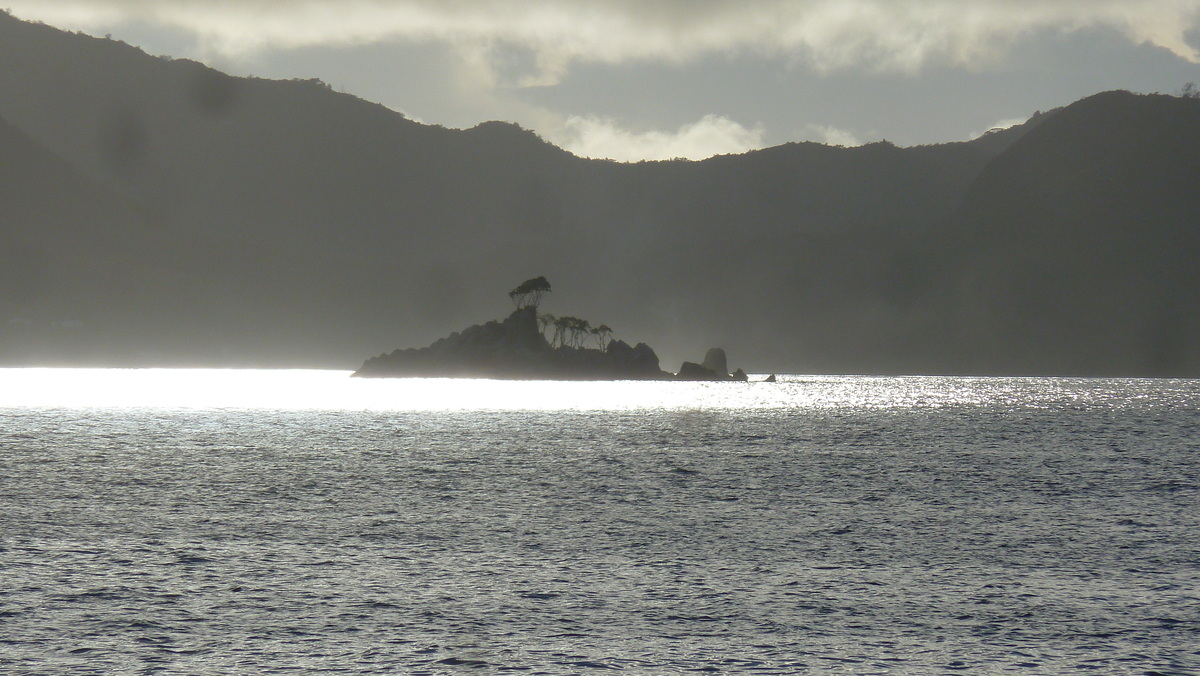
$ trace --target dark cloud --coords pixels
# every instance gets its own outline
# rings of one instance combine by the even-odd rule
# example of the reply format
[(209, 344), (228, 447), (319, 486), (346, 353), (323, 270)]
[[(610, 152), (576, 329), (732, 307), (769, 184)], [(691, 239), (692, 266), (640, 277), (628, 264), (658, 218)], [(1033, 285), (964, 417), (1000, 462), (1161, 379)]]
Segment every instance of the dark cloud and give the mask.
[(752, 3), (730, 0), (640, 2), (633, 0), (468, 2), (464, 0), (254, 0), (217, 4), (201, 0), (13, 0), (17, 14), (83, 25), (142, 19), (182, 28), (203, 37), (214, 51), (234, 52), (324, 44), (359, 44), (393, 38), (526, 47), (537, 54), (537, 67), (551, 75), (575, 61), (684, 60), (711, 53), (738, 50), (768, 54), (797, 53), (822, 68), (863, 66), (912, 72), (933, 59), (966, 64), (990, 62), (1003, 57), (1013, 40), (1026, 32), (1048, 28), (1067, 30), (1096, 26), (1113, 27), (1133, 41), (1156, 44), (1192, 61), (1200, 60), (1200, 54), (1185, 36), (1200, 23), (1200, 3), (1196, 0), (1151, 0), (1096, 2), (1089, 0), (976, 0), (968, 3), (943, 0), (862, 0), (853, 3), (824, 0), (765, 1)]

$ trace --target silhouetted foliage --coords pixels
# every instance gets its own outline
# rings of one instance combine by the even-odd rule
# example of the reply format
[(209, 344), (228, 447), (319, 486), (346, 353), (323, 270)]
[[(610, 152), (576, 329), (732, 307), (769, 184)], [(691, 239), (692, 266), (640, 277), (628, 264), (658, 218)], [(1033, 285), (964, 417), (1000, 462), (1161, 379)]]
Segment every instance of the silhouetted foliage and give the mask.
[(590, 334), (590, 323), (586, 320), (579, 318), (572, 318), (572, 323), (569, 329), (572, 334), (572, 346), (577, 348), (582, 348), (586, 339)]
[(552, 323), (555, 329), (549, 344), (555, 347), (562, 347), (565, 343), (565, 335), (570, 321), (570, 317), (554, 317)]
[(581, 343), (581, 332), (585, 331), (589, 323), (579, 318), (571, 316), (564, 316), (557, 318), (555, 323), (556, 329), (556, 337), (559, 346), (579, 347)]
[(542, 313), (538, 315), (538, 321), (539, 331), (544, 334), (548, 327), (554, 325), (556, 318), (553, 314), (547, 313)]
[(544, 276), (540, 276), (525, 281), (509, 292), (509, 296), (518, 309), (524, 307), (538, 307), (544, 295), (551, 292), (551, 286)]
[(588, 337), (592, 335), (592, 331), (589, 321), (571, 316), (553, 317), (554, 334), (550, 342), (551, 346), (581, 348)]
[(611, 339), (612, 332), (611, 328), (604, 324), (601, 325), (591, 330), (592, 334), (596, 337), (599, 349), (604, 350)]

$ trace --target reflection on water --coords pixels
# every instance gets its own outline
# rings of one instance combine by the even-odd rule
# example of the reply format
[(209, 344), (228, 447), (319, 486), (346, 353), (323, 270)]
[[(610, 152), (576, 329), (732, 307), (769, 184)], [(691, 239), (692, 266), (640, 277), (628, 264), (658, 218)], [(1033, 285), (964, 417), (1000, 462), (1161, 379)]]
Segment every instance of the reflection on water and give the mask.
[(1156, 397), (1185, 399), (1198, 390), (1197, 381), (1113, 380), (1078, 379), (827, 376), (780, 376), (778, 383), (764, 383), (762, 374), (752, 374), (750, 383), (644, 382), (508, 381), (461, 379), (357, 379), (345, 371), (196, 369), (0, 369), (0, 408), (148, 408), (424, 411), (605, 411), (716, 409), (927, 408), (961, 405), (1013, 406), (1120, 405), (1152, 391)]
[(779, 383), (592, 383), (350, 379), (344, 371), (0, 370), (0, 674), (115, 673), (501, 673), (578, 674), (602, 669), (644, 673), (1017, 673), (1200, 674), (1200, 446), (1200, 381), (967, 378), (790, 377)]

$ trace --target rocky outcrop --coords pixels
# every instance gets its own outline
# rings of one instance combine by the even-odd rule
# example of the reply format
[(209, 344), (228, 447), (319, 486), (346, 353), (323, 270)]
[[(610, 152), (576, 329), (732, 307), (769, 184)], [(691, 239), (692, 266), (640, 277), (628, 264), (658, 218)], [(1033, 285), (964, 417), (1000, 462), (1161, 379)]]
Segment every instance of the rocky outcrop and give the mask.
[(710, 381), (728, 379), (720, 377), (716, 372), (696, 363), (684, 361), (677, 375), (677, 379), (692, 381)]
[(725, 351), (719, 347), (715, 347), (708, 350), (701, 365), (702, 367), (719, 375), (728, 375), (727, 359)]
[(517, 310), (504, 320), (475, 325), (436, 341), (427, 347), (398, 350), (369, 359), (353, 375), (360, 377), (461, 377), (513, 379), (612, 380), (670, 379), (672, 375), (659, 369), (659, 360), (653, 349), (642, 342), (632, 347), (620, 340), (611, 341), (604, 350), (568, 347), (551, 347), (538, 327), (536, 308), (526, 307)]
[(732, 375), (728, 373), (726, 352), (721, 348), (716, 347), (708, 350), (702, 363), (684, 362), (681, 367), (676, 377), (681, 380), (700, 381), (747, 381), (748, 377), (742, 369), (737, 369)]

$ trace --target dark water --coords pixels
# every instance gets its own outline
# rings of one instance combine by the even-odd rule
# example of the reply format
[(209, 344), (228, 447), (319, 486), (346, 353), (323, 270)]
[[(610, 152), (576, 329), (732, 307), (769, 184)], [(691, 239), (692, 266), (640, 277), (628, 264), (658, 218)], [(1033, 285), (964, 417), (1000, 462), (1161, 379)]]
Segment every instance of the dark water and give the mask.
[(798, 380), (720, 408), (681, 399), (636, 410), (299, 410), (10, 407), (0, 410), (0, 673), (604, 673), (993, 673), (1200, 674), (1200, 382), (926, 379)]

